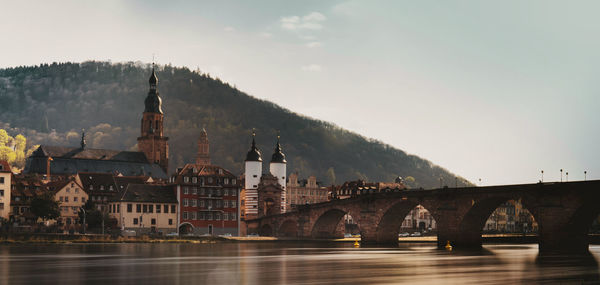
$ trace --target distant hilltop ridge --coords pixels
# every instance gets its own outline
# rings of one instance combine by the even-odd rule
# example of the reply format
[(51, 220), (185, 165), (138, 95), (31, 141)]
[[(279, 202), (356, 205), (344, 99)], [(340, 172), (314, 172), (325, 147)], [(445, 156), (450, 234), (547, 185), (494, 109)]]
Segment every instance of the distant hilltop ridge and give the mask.
[[(471, 184), (467, 181), (426, 160), (383, 143), (340, 128), (330, 123), (302, 116), (268, 101), (257, 99), (207, 74), (181, 67), (166, 65), (155, 67), (161, 81), (160, 89), (165, 117), (165, 135), (170, 137), (169, 172), (195, 160), (197, 141), (203, 126), (211, 137), (211, 157), (214, 164), (222, 166), (237, 174), (242, 174), (244, 160), (251, 137), (251, 129), (256, 128), (256, 144), (262, 150), (271, 150), (276, 129), (281, 131), (281, 144), (288, 156), (287, 167), (289, 173), (296, 172), (305, 177), (314, 175), (325, 185), (358, 179), (391, 182), (398, 176), (411, 178), (407, 183), (409, 187), (437, 188), (441, 184), (450, 186)], [(39, 144), (76, 147), (79, 143), (79, 130), (86, 128), (88, 147), (93, 148), (137, 150), (136, 143), (148, 85), (147, 80), (152, 65), (136, 63), (83, 62), (79, 63), (58, 63), (0, 69), (0, 127), (13, 134), (22, 132), (27, 138), (29, 144)]]

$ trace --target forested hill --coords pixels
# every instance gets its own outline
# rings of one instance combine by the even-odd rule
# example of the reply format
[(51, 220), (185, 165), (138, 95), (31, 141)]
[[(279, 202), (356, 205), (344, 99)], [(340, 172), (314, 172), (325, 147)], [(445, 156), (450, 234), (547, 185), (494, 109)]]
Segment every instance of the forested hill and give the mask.
[[(449, 185), (454, 185), (454, 175), (430, 162), (387, 145), (340, 128), (332, 124), (299, 115), (274, 104), (248, 95), (226, 83), (202, 73), (168, 65), (156, 67), (159, 80), (158, 89), (162, 98), (165, 117), (165, 133), (169, 137), (171, 170), (188, 162), (195, 161), (196, 143), (201, 128), (205, 127), (209, 135), (213, 164), (221, 165), (237, 174), (243, 173), (244, 157), (250, 146), (252, 128), (256, 128), (258, 147), (262, 150), (266, 169), (275, 144), (276, 130), (281, 130), (282, 146), (288, 162), (288, 172), (297, 171), (301, 177), (316, 175), (320, 181), (328, 185), (361, 178), (371, 181), (392, 181), (399, 175), (403, 177), (412, 176), (415, 180), (412, 187), (439, 187), (440, 177)], [(79, 146), (80, 130), (85, 129), (89, 148), (136, 149), (136, 140), (139, 135), (140, 121), (148, 89), (149, 65), (137, 63), (80, 62), (0, 69), (0, 126), (13, 135), (21, 133), (27, 137), (29, 144), (41, 144)]]

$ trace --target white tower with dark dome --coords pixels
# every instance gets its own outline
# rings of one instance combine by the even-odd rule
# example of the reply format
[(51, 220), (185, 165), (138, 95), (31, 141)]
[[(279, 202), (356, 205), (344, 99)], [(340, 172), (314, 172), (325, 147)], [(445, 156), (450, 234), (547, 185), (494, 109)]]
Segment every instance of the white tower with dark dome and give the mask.
[(252, 135), (252, 143), (251, 148), (247, 154), (245, 161), (245, 189), (244, 187), (245, 195), (245, 215), (256, 216), (258, 213), (258, 191), (257, 191), (261, 176), (262, 176), (262, 159), (260, 151), (256, 146), (255, 137), (255, 133), (253, 130)]
[(285, 199), (286, 195), (286, 177), (287, 179), (286, 170), (286, 164), (287, 162), (281, 148), (280, 143), (280, 137), (278, 134), (276, 146), (270, 163), (270, 173), (275, 177), (276, 177), (278, 182), (283, 190), (281, 197), (282, 197), (281, 206), (282, 213), (286, 211), (286, 203)]

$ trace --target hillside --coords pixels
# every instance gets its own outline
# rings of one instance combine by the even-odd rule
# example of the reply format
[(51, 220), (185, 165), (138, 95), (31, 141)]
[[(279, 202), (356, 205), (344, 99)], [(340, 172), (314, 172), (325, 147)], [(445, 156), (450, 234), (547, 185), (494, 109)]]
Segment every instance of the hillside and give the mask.
[[(446, 184), (454, 185), (454, 175), (424, 159), (411, 155), (378, 141), (366, 138), (328, 123), (303, 116), (269, 102), (252, 97), (221, 81), (196, 71), (167, 65), (158, 67), (157, 72), (165, 117), (165, 134), (170, 137), (170, 169), (195, 160), (197, 138), (202, 127), (207, 129), (211, 143), (212, 161), (240, 175), (243, 171), (243, 161), (250, 144), (251, 129), (256, 128), (258, 145), (263, 154), (263, 159), (268, 162), (274, 147), (276, 130), (281, 130), (282, 146), (288, 161), (288, 171), (298, 171), (301, 177), (315, 175), (327, 185), (360, 178), (372, 181), (392, 181), (397, 175), (416, 178), (412, 186), (428, 188), (439, 187), (440, 176)], [(81, 129), (86, 129), (88, 146), (94, 148), (135, 149), (144, 99), (148, 90), (149, 65), (137, 63), (80, 62), (0, 69), (0, 128), (6, 129), (11, 135), (24, 134), (29, 144), (78, 145)]]

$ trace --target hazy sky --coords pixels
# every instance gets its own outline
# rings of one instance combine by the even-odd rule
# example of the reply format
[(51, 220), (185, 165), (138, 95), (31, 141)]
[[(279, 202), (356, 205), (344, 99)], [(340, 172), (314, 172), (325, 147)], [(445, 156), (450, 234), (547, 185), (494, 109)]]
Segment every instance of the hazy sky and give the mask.
[(15, 1), (0, 0), (0, 66), (35, 65), (43, 62), (99, 60), (151, 62), (153, 52), (158, 63), (197, 68), (220, 78), (254, 96), (272, 101), (296, 112), (330, 122), (428, 159), (476, 183), (480, 177), (483, 185), (538, 182), (541, 169), (545, 170), (545, 181), (561, 179), (559, 169), (569, 171), (569, 180), (581, 180), (586, 169), (589, 179), (600, 179), (600, 5), (599, 1), (241, 1)]

